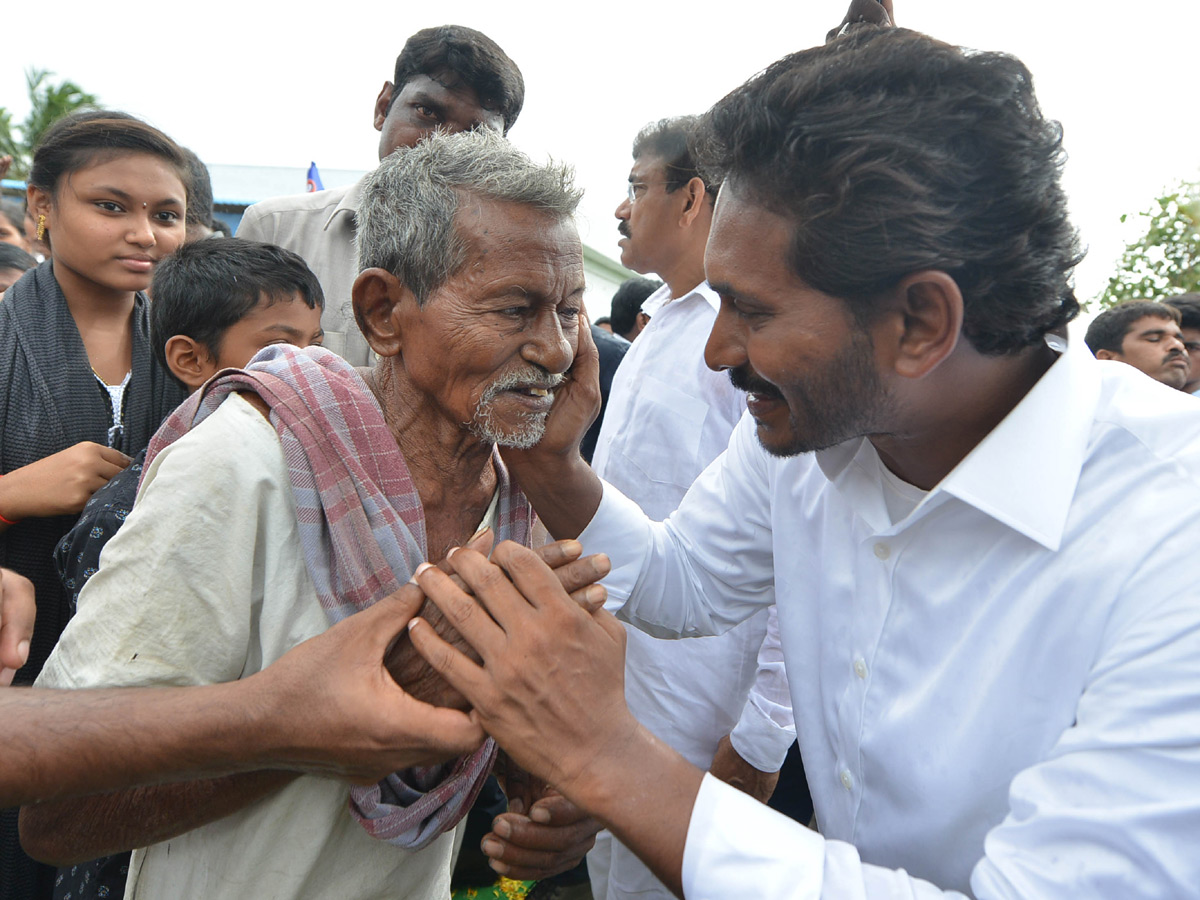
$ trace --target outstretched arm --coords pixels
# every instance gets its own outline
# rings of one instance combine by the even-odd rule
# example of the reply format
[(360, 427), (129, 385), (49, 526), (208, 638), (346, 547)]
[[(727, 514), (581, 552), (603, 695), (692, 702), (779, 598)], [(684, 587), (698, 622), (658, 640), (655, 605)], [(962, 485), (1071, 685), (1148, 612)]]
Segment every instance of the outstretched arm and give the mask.
[(482, 731), (463, 712), (432, 707), (414, 700), (397, 685), (383, 664), (385, 653), (425, 598), (419, 589), (410, 585), (293, 649), (268, 668), (241, 681), (200, 687), (80, 690), (12, 689), (0, 693), (0, 797), (5, 805), (52, 800), (85, 793), (182, 778), (274, 768), (328, 775), (368, 784), (393, 771), (473, 751), (483, 739)]

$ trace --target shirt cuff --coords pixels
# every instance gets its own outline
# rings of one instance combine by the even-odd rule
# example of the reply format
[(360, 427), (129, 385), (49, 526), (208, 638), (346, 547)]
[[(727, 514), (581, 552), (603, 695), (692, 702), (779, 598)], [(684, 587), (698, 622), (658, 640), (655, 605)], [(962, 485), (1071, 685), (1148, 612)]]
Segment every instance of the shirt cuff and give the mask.
[(605, 607), (609, 611), (615, 613), (623, 606), (637, 584), (651, 543), (649, 535), (651, 524), (649, 519), (636, 503), (623, 495), (620, 491), (601, 479), (603, 490), (601, 501), (592, 519), (578, 538), (585, 554), (606, 553), (613, 564), (610, 573), (602, 581), (609, 594)]
[(748, 763), (761, 772), (772, 773), (779, 771), (791, 746), (796, 740), (797, 735), (794, 727), (781, 725), (772, 719), (768, 712), (761, 709), (751, 697), (745, 705), (740, 719), (730, 735), (730, 741), (734, 749)]
[(746, 794), (706, 774), (694, 804), (687, 834), (682, 867), (682, 884), (685, 898), (752, 897), (786, 897), (790, 900), (818, 900), (822, 891), (824, 862), (824, 839), (816, 833), (758, 802)]

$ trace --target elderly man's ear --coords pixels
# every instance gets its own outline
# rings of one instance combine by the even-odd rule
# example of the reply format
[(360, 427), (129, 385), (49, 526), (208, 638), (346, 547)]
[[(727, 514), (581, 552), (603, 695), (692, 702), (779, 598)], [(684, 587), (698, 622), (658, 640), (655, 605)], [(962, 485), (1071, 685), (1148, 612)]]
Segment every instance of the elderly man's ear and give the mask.
[(356, 321), (369, 346), (379, 357), (390, 357), (399, 354), (401, 347), (400, 316), (407, 303), (416, 305), (416, 299), (410, 290), (400, 283), (395, 275), (382, 268), (371, 268), (359, 273), (352, 287), (352, 304)]

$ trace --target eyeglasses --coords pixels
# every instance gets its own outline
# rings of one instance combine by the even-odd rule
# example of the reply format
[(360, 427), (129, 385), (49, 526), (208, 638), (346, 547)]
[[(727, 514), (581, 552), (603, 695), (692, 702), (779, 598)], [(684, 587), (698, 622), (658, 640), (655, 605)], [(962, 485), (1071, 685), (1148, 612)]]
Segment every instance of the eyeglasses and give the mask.
[(657, 184), (669, 184), (676, 183), (667, 180), (655, 182), (630, 182), (628, 185), (628, 199), (631, 204), (635, 202), (645, 191), (647, 187)]

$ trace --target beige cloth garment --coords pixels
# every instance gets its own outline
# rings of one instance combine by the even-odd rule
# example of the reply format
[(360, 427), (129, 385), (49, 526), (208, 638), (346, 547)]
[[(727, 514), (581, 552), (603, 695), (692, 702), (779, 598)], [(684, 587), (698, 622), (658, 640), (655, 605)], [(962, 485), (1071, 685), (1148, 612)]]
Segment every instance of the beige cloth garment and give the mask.
[(325, 295), (325, 307), (321, 323), (325, 333), (324, 346), (356, 366), (372, 365), (374, 358), (354, 319), (351, 303), (351, 289), (359, 270), (355, 243), (357, 210), (366, 176), (352, 186), (264, 200), (247, 208), (237, 231), (236, 237), (276, 244), (300, 255), (317, 276)]

